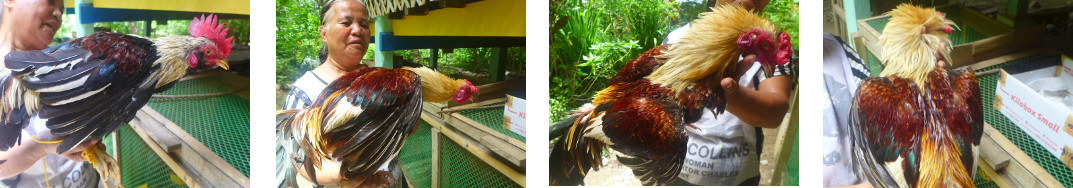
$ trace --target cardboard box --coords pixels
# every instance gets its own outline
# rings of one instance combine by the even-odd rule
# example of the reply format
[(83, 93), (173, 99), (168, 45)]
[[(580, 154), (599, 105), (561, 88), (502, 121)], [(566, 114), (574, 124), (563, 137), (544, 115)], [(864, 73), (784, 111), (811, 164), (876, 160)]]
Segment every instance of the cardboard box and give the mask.
[(510, 95), (506, 95), (507, 100), (504, 106), (504, 119), (503, 128), (509, 130), (522, 136), (522, 137), (526, 137), (526, 114), (525, 99), (515, 97)]
[(1049, 101), (1041, 94), (1031, 88), (1027, 85), (1036, 79), (1059, 77), (1064, 83), (1073, 83), (1073, 60), (1064, 55), (1056, 55), (1027, 62), (1010, 67), (1004, 67), (1000, 72), (995, 92), (994, 107), (1041, 145), (1049, 152), (1068, 166), (1073, 169), (1073, 151), (1067, 148), (1073, 147), (1073, 113), (1062, 104)]

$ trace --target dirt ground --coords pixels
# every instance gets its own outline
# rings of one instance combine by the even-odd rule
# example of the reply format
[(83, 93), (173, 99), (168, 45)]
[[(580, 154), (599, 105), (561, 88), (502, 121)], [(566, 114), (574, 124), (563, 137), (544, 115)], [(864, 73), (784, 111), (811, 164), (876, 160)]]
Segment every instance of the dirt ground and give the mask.
[[(641, 186), (640, 182), (633, 174), (629, 168), (614, 160), (608, 160), (612, 158), (605, 158), (604, 163), (604, 167), (597, 171), (591, 171), (585, 178), (585, 185), (594, 186)], [(775, 148), (774, 144), (778, 133), (778, 129), (763, 129), (764, 138), (763, 143), (764, 150), (760, 156), (760, 161), (761, 185), (763, 186), (771, 177), (774, 170), (774, 150), (768, 148)]]

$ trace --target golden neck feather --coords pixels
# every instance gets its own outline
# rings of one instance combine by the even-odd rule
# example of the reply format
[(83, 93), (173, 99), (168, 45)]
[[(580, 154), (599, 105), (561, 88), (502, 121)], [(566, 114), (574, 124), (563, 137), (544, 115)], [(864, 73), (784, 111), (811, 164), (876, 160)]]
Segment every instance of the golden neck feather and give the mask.
[(462, 85), (466, 84), (466, 82), (460, 79), (452, 79), (449, 77), (436, 71), (430, 69), (426, 67), (403, 67), (403, 69), (409, 70), (417, 74), (420, 78), (422, 84), (423, 100), (429, 102), (444, 102), (453, 99), (454, 95)]
[(941, 30), (946, 27), (957, 27), (952, 21), (948, 20), (933, 8), (922, 8), (906, 4), (902, 4), (887, 14), (892, 16), (880, 37), (880, 43), (883, 48), (882, 55), (885, 69), (880, 73), (879, 77), (895, 76), (913, 80), (919, 87), (923, 88), (927, 74), (936, 67), (936, 63), (939, 57), (948, 57), (952, 45), (947, 33)]
[(185, 76), (189, 65), (188, 57), (190, 52), (200, 46), (211, 44), (211, 41), (206, 39), (187, 36), (170, 36), (153, 39), (151, 39), (156, 48), (157, 52), (161, 57), (152, 63), (155, 66), (159, 65), (160, 69), (150, 76), (156, 77), (158, 81), (154, 87), (157, 88), (180, 79)]
[(713, 74), (729, 76), (734, 73), (740, 53), (741, 53), (736, 44), (738, 38), (743, 34), (754, 29), (759, 29), (771, 33), (775, 33), (775, 26), (770, 22), (737, 5), (728, 5), (717, 7), (713, 7), (711, 12), (700, 13), (699, 19), (693, 21), (685, 35), (676, 43), (672, 45), (659, 57), (668, 58), (666, 62), (646, 78), (655, 83), (669, 87), (673, 92), (678, 93), (688, 88), (696, 81)]

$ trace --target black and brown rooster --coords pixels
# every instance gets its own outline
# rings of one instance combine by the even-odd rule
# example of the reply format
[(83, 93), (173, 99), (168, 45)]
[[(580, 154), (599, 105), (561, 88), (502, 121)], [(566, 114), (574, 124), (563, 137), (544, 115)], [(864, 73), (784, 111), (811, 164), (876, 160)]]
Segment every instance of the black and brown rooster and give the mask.
[(711, 12), (702, 13), (679, 42), (672, 45), (660, 46), (643, 53), (626, 64), (609, 83), (608, 87), (598, 92), (592, 102), (595, 107), (567, 117), (564, 121), (552, 125), (551, 138), (559, 137), (552, 147), (550, 167), (551, 185), (578, 185), (590, 168), (598, 170), (602, 163), (602, 156), (607, 146), (621, 153), (618, 157), (619, 161), (631, 168), (644, 185), (665, 185), (677, 178), (684, 161), (687, 141), (686, 127), (699, 120), (702, 111), (713, 108), (721, 114), (725, 108), (726, 102), (720, 83), (722, 79), (735, 76), (739, 56), (754, 55), (770, 77), (774, 66), (789, 63), (792, 53), (789, 36), (784, 33), (776, 36), (776, 27), (770, 22), (737, 5), (715, 6)]
[(385, 165), (399, 153), (405, 139), (416, 131), (422, 107), (422, 101), (435, 102), (444, 102), (450, 100), (460, 103), (469, 101), (479, 90), (465, 79), (452, 79), (426, 67), (389, 69), (376, 67), (361, 67), (330, 82), (310, 106), (304, 109), (281, 111), (277, 113), (277, 187), (295, 187), (299, 168), (316, 184), (316, 169), (320, 169), (324, 161), (333, 161), (341, 163), (338, 175), (344, 179), (372, 176), (378, 169)]
[(947, 59), (951, 47), (948, 35), (956, 26), (941, 13), (932, 8), (922, 8), (902, 3), (888, 14), (892, 16), (880, 39), (885, 68), (879, 75), (862, 81), (855, 98), (851, 112), (851, 136), (854, 143), (854, 160), (864, 175), (875, 187), (975, 187), (972, 181), (976, 168), (977, 147), (980, 142), (983, 125), (979, 87), (973, 71), (965, 67), (949, 70), (936, 66), (936, 61)]
[[(55, 152), (62, 153), (88, 140), (99, 139), (116, 130), (119, 126), (132, 120), (136, 111), (146, 105), (153, 93), (165, 91), (188, 73), (205, 71), (219, 67), (228, 69), (227, 57), (230, 53), (232, 37), (227, 37), (227, 29), (224, 24), (219, 24), (215, 15), (201, 16), (191, 21), (188, 30), (190, 36), (170, 36), (152, 39), (118, 33), (100, 32), (76, 39), (39, 51), (13, 51), (5, 56), (5, 68), (0, 74), (0, 88), (3, 92), (0, 104), (0, 152), (21, 143), (20, 130), (28, 125), (31, 117), (36, 116), (44, 120), (51, 134), (64, 137)], [(112, 158), (96, 147), (92, 146), (81, 153), (106, 178), (113, 175), (119, 180), (118, 168)]]

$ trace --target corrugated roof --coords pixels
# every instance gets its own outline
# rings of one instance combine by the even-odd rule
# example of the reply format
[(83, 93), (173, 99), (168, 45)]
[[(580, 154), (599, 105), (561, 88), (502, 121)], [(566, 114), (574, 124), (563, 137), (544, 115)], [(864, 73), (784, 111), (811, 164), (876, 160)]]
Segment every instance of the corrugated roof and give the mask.
[(433, 10), (446, 7), (462, 8), (459, 6), (471, 2), (480, 1), (478, 0), (361, 0), (368, 10), (370, 18), (377, 17), (394, 13), (403, 13), (410, 8), (426, 8), (423, 10)]

